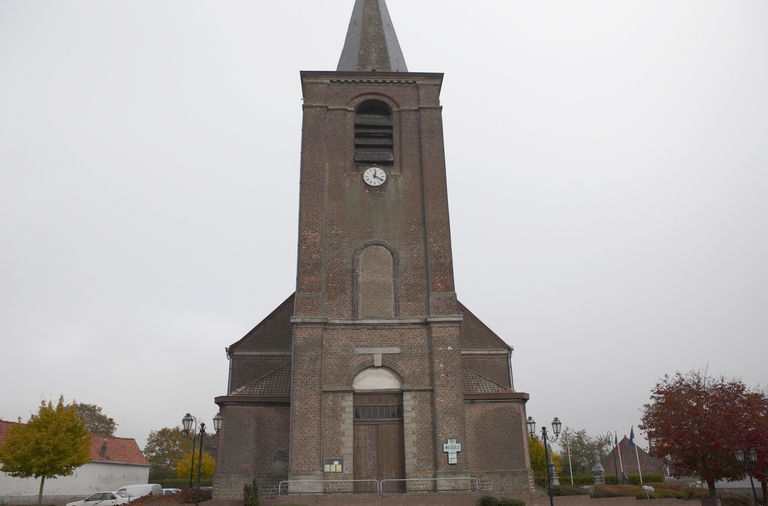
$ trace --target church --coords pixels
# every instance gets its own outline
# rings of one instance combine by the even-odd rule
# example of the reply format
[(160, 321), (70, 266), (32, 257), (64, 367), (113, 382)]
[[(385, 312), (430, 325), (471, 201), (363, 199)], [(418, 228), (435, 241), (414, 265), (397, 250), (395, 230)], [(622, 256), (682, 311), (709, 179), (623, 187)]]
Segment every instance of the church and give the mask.
[(356, 0), (337, 70), (300, 72), (303, 100), (296, 290), (247, 334), (228, 348), (229, 378), (226, 395), (215, 398), (225, 422), (219, 434), (213, 499), (242, 499), (243, 485), (256, 478), (263, 498), (283, 493), (421, 492), (479, 488), (484, 491), (528, 493), (534, 489), (525, 424), (527, 394), (513, 390), (510, 347), (458, 300), (454, 286), (440, 95), (443, 74), (409, 72), (384, 0)]

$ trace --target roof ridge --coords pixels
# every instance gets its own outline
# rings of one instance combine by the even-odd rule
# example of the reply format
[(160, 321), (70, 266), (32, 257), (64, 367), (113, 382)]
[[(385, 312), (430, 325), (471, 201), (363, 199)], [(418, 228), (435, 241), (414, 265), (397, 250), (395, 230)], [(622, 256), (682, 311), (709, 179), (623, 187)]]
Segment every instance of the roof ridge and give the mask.
[(456, 300), (463, 312), (468, 313), (472, 319), (480, 324), (483, 328), (489, 332), (491, 336), (497, 340), (501, 345), (502, 348), (508, 350), (512, 350), (512, 346), (507, 343), (491, 329), (476, 315), (464, 305), (461, 301)]
[(251, 336), (255, 334), (261, 327), (265, 326), (267, 322), (271, 320), (279, 311), (295, 297), (295, 290), (269, 314), (265, 317), (254, 327), (250, 330), (239, 340), (228, 347), (228, 353), (235, 350)]
[(135, 438), (124, 437), (111, 435), (100, 434), (96, 434), (92, 433), (91, 435), (95, 437), (99, 437), (116, 439), (129, 440), (134, 440), (135, 442)]

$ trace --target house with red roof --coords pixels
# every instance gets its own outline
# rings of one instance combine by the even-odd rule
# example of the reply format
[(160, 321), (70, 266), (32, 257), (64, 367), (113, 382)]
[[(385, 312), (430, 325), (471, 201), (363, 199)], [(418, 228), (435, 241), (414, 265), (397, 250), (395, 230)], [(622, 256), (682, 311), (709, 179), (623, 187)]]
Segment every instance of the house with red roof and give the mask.
[[(91, 462), (76, 469), (73, 475), (54, 479), (47, 479), (43, 491), (46, 499), (84, 497), (99, 491), (113, 491), (125, 485), (148, 483), (149, 471), (150, 467), (134, 439), (109, 436), (94, 435), (91, 442)], [(0, 472), (0, 503), (9, 502), (21, 502), (29, 500), (36, 500), (41, 480), (33, 478), (20, 478), (12, 477), (6, 473)], [(0, 420), (0, 445), (4, 442), (7, 432), (17, 422), (12, 422)]]

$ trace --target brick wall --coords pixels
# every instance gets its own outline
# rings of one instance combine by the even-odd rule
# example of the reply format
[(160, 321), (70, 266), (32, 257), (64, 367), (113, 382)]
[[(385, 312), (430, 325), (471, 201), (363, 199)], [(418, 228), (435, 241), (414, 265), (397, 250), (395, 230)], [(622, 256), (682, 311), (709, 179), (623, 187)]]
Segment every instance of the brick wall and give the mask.
[(286, 403), (272, 405), (224, 405), (221, 410), (226, 422), (219, 433), (217, 463), (213, 495), (217, 499), (241, 499), (243, 486), (256, 477), (263, 495), (268, 496), (280, 480), (287, 479), (287, 465), (290, 418), (290, 408)]

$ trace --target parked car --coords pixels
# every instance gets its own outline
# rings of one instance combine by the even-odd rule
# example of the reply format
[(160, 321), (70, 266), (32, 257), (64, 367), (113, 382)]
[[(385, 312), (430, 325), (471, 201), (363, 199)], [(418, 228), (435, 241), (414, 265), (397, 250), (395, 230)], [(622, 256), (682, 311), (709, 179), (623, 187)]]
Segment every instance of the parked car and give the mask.
[(182, 491), (178, 488), (163, 488), (161, 494), (162, 495), (173, 495)]
[(67, 503), (67, 506), (114, 506), (127, 503), (131, 500), (129, 495), (116, 492), (97, 492), (83, 500)]
[(127, 485), (119, 488), (117, 492), (130, 496), (130, 500), (147, 495), (160, 495), (162, 492), (162, 487), (158, 484), (135, 484), (133, 485)]

